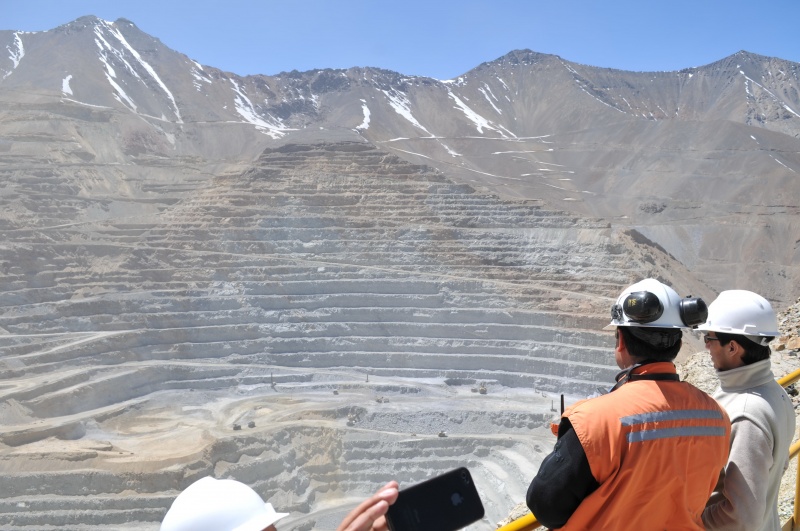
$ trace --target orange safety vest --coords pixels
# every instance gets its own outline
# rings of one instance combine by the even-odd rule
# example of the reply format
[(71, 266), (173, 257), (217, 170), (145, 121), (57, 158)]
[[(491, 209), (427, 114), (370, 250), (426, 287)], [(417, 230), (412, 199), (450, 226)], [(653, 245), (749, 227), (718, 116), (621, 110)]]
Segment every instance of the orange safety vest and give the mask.
[[(730, 435), (730, 422), (726, 413), (713, 398), (686, 382), (643, 380), (629, 381), (609, 394), (576, 403), (561, 415), (569, 419), (582, 445), (593, 475), (600, 487), (582, 501), (562, 530), (704, 530), (701, 514), (727, 461)], [(634, 374), (643, 376), (661, 373), (675, 374), (675, 366), (669, 362), (656, 362), (635, 369)]]

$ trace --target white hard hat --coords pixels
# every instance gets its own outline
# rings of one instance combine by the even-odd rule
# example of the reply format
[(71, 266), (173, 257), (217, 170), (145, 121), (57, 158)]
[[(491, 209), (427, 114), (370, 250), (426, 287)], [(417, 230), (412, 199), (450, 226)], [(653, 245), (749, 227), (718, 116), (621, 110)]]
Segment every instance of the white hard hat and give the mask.
[(764, 344), (762, 338), (767, 337), (771, 338), (779, 335), (777, 318), (770, 303), (763, 297), (753, 292), (745, 290), (728, 290), (720, 293), (718, 297), (710, 304), (707, 321), (696, 329), (700, 330), (743, 335), (748, 336), (757, 343)]
[(260, 496), (251, 488), (235, 480), (220, 480), (210, 477), (205, 477), (190, 485), (175, 499), (161, 524), (160, 531), (261, 531), (289, 514), (276, 512), (270, 503), (264, 503)]
[(683, 299), (670, 287), (654, 279), (650, 278), (636, 283), (625, 289), (612, 307), (612, 320), (604, 329), (612, 329), (618, 326), (639, 327), (675, 328), (689, 328), (705, 321), (707, 308), (702, 299), (689, 297)]

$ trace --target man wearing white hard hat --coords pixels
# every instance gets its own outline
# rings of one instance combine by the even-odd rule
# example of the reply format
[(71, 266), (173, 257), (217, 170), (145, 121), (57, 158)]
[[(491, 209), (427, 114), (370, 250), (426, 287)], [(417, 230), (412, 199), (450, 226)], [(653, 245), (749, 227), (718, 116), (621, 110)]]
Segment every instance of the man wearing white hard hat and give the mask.
[(562, 412), (554, 450), (543, 461), (527, 492), (527, 505), (540, 522), (549, 528), (567, 530), (612, 529), (616, 531), (637, 531), (655, 529), (703, 530), (701, 514), (727, 459), (730, 429), (728, 417), (717, 401), (688, 383), (680, 380), (673, 362), (681, 347), (682, 330), (704, 322), (707, 309), (701, 298), (680, 298), (673, 289), (654, 279), (646, 279), (626, 288), (611, 307), (612, 322), (605, 328), (615, 330), (615, 359), (621, 370), (611, 391), (601, 396), (578, 402)]
[[(277, 513), (270, 503), (265, 503), (253, 489), (238, 481), (226, 479), (220, 480), (210, 477), (205, 477), (192, 484), (179, 494), (170, 507), (161, 524), (160, 531), (277, 531), (275, 523), (290, 513)], [(398, 493), (398, 484), (393, 481), (383, 486), (376, 494), (363, 502), (348, 514), (339, 526), (338, 531), (387, 531), (387, 526), (384, 516), (389, 506), (396, 500)]]
[(713, 396), (727, 411), (732, 423), (732, 435), (729, 459), (719, 483), (703, 514), (706, 529), (762, 531), (781, 529), (777, 505), (782, 474), (788, 466), (790, 445), (795, 431), (795, 414), (791, 399), (776, 381), (771, 369), (769, 342), (779, 335), (776, 316), (769, 302), (758, 294), (744, 290), (729, 290), (721, 293), (709, 307), (707, 322), (697, 328), (705, 332), (704, 339), (721, 384)]

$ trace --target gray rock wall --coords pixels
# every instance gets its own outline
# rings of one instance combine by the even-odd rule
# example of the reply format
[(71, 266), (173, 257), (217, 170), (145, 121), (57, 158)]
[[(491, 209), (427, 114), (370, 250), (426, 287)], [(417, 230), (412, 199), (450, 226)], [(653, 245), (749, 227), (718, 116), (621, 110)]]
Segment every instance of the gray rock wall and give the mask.
[(5, 426), (0, 438), (0, 525), (3, 529), (88, 528), (154, 529), (174, 496), (191, 482), (207, 474), (244, 480), (291, 515), (287, 529), (332, 528), (350, 505), (393, 477), (406, 486), (458, 465), (470, 466), (487, 507), (486, 525), (503, 517), (518, 501), (553, 440), (547, 428), (563, 393), (572, 401), (608, 385), (616, 372), (609, 333), (601, 331), (612, 298), (628, 283), (657, 273), (651, 264), (630, 258), (634, 243), (609, 229), (608, 224), (542, 209), (530, 203), (503, 200), (451, 182), (428, 168), (407, 164), (364, 143), (290, 145), (265, 152), (250, 170), (211, 178), (153, 216), (145, 206), (142, 216), (71, 222), (76, 212), (41, 204), (36, 224), (5, 231), (0, 298), (0, 418)]

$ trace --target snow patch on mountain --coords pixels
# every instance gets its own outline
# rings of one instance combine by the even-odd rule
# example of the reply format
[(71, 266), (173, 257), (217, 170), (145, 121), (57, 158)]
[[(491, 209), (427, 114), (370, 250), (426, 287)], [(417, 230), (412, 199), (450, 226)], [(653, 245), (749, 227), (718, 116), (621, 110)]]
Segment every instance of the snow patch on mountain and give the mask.
[(745, 88), (748, 96), (754, 97), (749, 89), (748, 82), (752, 83), (771, 96), (771, 97), (776, 104), (778, 104), (786, 110), (796, 116), (800, 117), (800, 115), (791, 108), (782, 100), (778, 97), (772, 92), (764, 86), (747, 76), (744, 72), (740, 70), (739, 72), (746, 80), (745, 84)]
[(12, 70), (8, 71), (2, 78), (4, 79), (10, 75), (18, 66), (25, 54), (23, 43), (18, 32), (14, 32), (14, 42), (12, 46), (7, 46), (6, 48), (10, 54), (9, 57), (13, 64)]
[(356, 130), (364, 130), (368, 129), (370, 121), (370, 111), (364, 99), (361, 99), (362, 105), (363, 116), (364, 116), (362, 123), (356, 127)]
[(212, 84), (212, 80), (204, 74), (204, 70), (202, 66), (195, 61), (191, 62), (195, 65), (191, 70), (191, 74), (194, 79), (193, 85), (198, 92), (200, 92), (202, 87), (201, 83)]
[[(508, 86), (505, 81), (501, 78), (500, 77), (496, 77), (496, 78), (503, 86), (506, 90), (510, 92), (510, 90)], [(507, 95), (506, 97), (508, 98)]]
[(236, 111), (249, 123), (255, 125), (257, 129), (274, 139), (278, 139), (285, 135), (286, 128), (280, 121), (274, 118), (275, 122), (271, 123), (264, 120), (256, 111), (252, 103), (243, 90), (234, 79), (229, 79), (233, 87), (235, 93), (234, 100)]
[(488, 84), (484, 84), (484, 87), (480, 87), (479, 90), (484, 96), (485, 98), (498, 114), (502, 114), (502, 110), (495, 105), (495, 101), (497, 101), (497, 99), (492, 92)]
[(137, 106), (122, 88), (115, 80), (117, 76), (115, 70), (109, 61), (109, 53), (121, 61), (132, 75), (138, 79), (141, 79), (133, 68), (119, 51), (112, 47), (104, 37), (99, 27), (95, 27), (94, 32), (96, 37), (95, 42), (100, 50), (99, 57), (105, 68), (106, 79), (112, 87), (115, 93), (113, 97), (136, 112)]
[[(129, 107), (132, 111), (137, 111), (137, 106), (117, 82), (115, 81), (116, 75), (115, 71), (108, 61), (105, 53), (101, 49), (100, 60), (104, 65), (106, 78), (114, 91), (113, 97), (121, 103)], [(96, 39), (96, 43), (101, 44)]]
[(779, 160), (774, 156), (772, 156), (770, 157), (778, 163), (778, 164), (782, 166), (788, 170), (793, 172), (794, 173), (798, 173), (794, 169), (788, 166)]
[(406, 96), (395, 89), (388, 90), (382, 90), (394, 110), (413, 125), (433, 137), (434, 135), (418, 122), (411, 112), (410, 107), (410, 103)]
[(70, 80), (72, 79), (72, 75), (68, 75), (67, 77), (62, 80), (62, 93), (66, 95), (73, 95), (73, 92), (70, 86)]
[(172, 93), (166, 85), (157, 74), (153, 67), (143, 60), (139, 53), (130, 45), (118, 29), (114, 27), (110, 23), (103, 22), (109, 31), (127, 50), (157, 83), (167, 95), (173, 106), (177, 122), (183, 123), (178, 106)]
[(506, 133), (502, 129), (493, 126), (491, 122), (474, 111), (462, 101), (459, 97), (452, 93), (452, 91), (448, 90), (448, 96), (455, 101), (457, 108), (461, 110), (468, 119), (474, 123), (479, 133), (483, 134), (483, 128), (498, 132), (501, 136), (506, 137)]
[[(561, 61), (561, 63), (565, 68), (569, 72), (573, 75), (573, 79), (579, 88), (585, 93), (595, 100), (606, 106), (616, 110), (624, 114), (628, 114), (623, 110), (602, 100), (595, 95), (590, 92), (586, 87), (586, 83), (581, 75), (573, 68), (565, 62)], [(628, 103), (627, 101), (624, 103)]]

